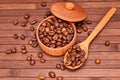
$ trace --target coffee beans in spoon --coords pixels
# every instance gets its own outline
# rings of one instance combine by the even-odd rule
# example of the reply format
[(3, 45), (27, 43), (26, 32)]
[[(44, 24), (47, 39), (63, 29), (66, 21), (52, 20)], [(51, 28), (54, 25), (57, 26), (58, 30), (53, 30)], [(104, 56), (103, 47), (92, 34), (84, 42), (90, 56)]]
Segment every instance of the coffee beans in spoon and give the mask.
[(60, 19), (56, 18), (53, 19), (52, 17), (51, 19), (47, 19), (47, 20), (43, 22), (39, 28), (38, 34), (41, 42), (48, 47), (53, 48), (58, 48), (63, 47), (70, 43), (73, 38), (74, 32), (74, 30), (71, 24), (67, 22)]

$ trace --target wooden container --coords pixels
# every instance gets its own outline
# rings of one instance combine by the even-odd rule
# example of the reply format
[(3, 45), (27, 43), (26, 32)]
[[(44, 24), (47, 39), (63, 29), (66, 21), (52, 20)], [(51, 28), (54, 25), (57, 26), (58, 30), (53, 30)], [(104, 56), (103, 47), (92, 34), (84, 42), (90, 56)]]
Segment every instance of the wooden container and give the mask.
[(74, 35), (73, 38), (70, 43), (63, 47), (59, 48), (52, 48), (48, 47), (42, 43), (40, 39), (39, 40), (39, 35), (38, 34), (39, 28), (43, 22), (50, 18), (54, 18), (54, 16), (51, 16), (41, 21), (37, 28), (36, 35), (39, 45), (41, 48), (43, 50), (50, 55), (55, 56), (59, 56), (64, 55), (69, 48), (73, 45), (74, 45), (74, 44), (76, 41), (76, 29), (74, 24), (73, 23), (69, 23), (73, 26), (74, 31)]

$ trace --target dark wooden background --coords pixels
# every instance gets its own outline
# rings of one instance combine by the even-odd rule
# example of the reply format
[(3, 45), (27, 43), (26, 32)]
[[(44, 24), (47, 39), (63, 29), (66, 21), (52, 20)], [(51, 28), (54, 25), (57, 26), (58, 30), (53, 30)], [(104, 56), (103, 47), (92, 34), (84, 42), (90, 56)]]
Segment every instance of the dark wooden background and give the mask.
[[(56, 69), (55, 66), (57, 63), (61, 63), (60, 59), (62, 58), (60, 57), (53, 57), (46, 54), (44, 54), (44, 58), (46, 59), (46, 63), (40, 63), (38, 58), (37, 57), (37, 53), (41, 51), (39, 47), (35, 48), (32, 48), (32, 47), (28, 45), (28, 41), (30, 40), (34, 33), (29, 30), (30, 26), (30, 25), (24, 28), (19, 25), (13, 25), (13, 21), (17, 19), (17, 20), (21, 21), (23, 20), (23, 16), (27, 13), (31, 15), (30, 20), (36, 19), (40, 22), (43, 18), (44, 14), (48, 11), (51, 5), (55, 2), (61, 1), (63, 0), (0, 0), (0, 80), (40, 80), (36, 77), (40, 74), (47, 76), (46, 80), (57, 80), (49, 78), (48, 73), (49, 71), (53, 71), (55, 72), (57, 76), (63, 76), (65, 80), (120, 80), (120, 0), (67, 0), (76, 3), (82, 6), (86, 11), (88, 15), (87, 14), (87, 19), (94, 21), (91, 25), (87, 25), (89, 29), (89, 31), (92, 31), (97, 24), (112, 6), (117, 8), (117, 12), (115, 14), (112, 18), (99, 35), (95, 39), (90, 46), (88, 59), (83, 67), (75, 71), (71, 71), (67, 70), (63, 71)], [(33, 54), (33, 58), (37, 60), (35, 66), (30, 66), (28, 61), (26, 61), (26, 57), (30, 54)], [(13, 47), (15, 47), (18, 49), (16, 54), (5, 55), (5, 51), (8, 49)], [(77, 41), (82, 41), (87, 37), (87, 33), (83, 32), (82, 34), (77, 34)], [(19, 35), (23, 34), (27, 37), (26, 38), (25, 40), (17, 39), (16, 41), (13, 37), (13, 33), (14, 35), (15, 33)], [(21, 47), (22, 45), (26, 45), (27, 47), (28, 53), (24, 55), (19, 51), (21, 51)], [(111, 44), (107, 48), (104, 44), (105, 40), (110, 40)], [(101, 59), (101, 64), (97, 65), (96, 65), (94, 61), (98, 58)], [(46, 8), (41, 6), (41, 2), (46, 2), (47, 4)], [(37, 27), (38, 23), (34, 25), (35, 29)]]

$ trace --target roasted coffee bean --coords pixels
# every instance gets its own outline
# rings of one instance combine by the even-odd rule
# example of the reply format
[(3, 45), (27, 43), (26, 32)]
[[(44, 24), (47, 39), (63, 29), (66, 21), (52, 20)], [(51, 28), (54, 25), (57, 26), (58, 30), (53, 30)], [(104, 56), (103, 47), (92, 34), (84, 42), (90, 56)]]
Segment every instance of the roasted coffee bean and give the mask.
[(56, 74), (52, 71), (51, 70), (48, 74), (50, 78), (55, 78), (56, 76)]
[(4, 52), (7, 54), (11, 54), (12, 53), (12, 49), (9, 49)]
[(44, 36), (43, 40), (45, 44), (48, 43), (49, 43), (49, 39), (45, 37)]
[(21, 22), (20, 24), (22, 27), (26, 27), (27, 26), (25, 22)]
[(27, 44), (32, 45), (33, 43), (33, 41), (31, 40), (27, 42), (29, 43)]
[(30, 17), (30, 15), (29, 14), (25, 14), (24, 17), (24, 19), (29, 19)]
[(88, 30), (88, 29), (85, 24), (83, 25), (82, 26), (83, 31), (87, 32)]
[(33, 48), (36, 48), (38, 45), (37, 41), (34, 41), (32, 45)]
[(81, 63), (81, 61), (77, 61), (76, 64), (76, 66), (79, 66)]
[(56, 69), (60, 69), (61, 67), (61, 65), (60, 64), (56, 64)]
[(46, 27), (45, 31), (48, 33), (50, 30), (50, 28), (48, 27)]
[(77, 28), (77, 33), (82, 33), (82, 29), (81, 28)]
[(26, 58), (27, 61), (31, 61), (32, 60), (32, 56), (31, 55)]
[(83, 58), (80, 58), (80, 60), (83, 64), (85, 62), (85, 58), (81, 57)]
[(48, 35), (49, 34), (51, 36), (52, 36), (56, 33), (53, 31), (49, 31)]
[(38, 58), (42, 58), (43, 56), (43, 54), (42, 53), (38, 53), (37, 56)]
[(54, 24), (54, 21), (52, 19), (48, 19), (46, 20), (52, 24)]
[(96, 59), (95, 62), (96, 64), (100, 64), (101, 62), (101, 60), (100, 59)]
[(31, 28), (28, 30), (33, 31), (35, 30), (34, 27), (29, 27)]
[(67, 40), (70, 41), (72, 40), (73, 36), (71, 35), (67, 35)]
[(47, 5), (46, 2), (42, 2), (41, 5), (43, 7), (45, 7)]
[(92, 24), (92, 21), (91, 20), (87, 20), (86, 23), (88, 24)]
[(51, 48), (55, 48), (57, 46), (55, 44), (51, 44), (50, 47)]
[(76, 66), (76, 62), (74, 62), (76, 61), (72, 62), (72, 67), (75, 67)]
[(51, 15), (51, 11), (47, 11), (46, 14), (47, 17)]
[(75, 60), (75, 56), (72, 56), (71, 59), (71, 61), (74, 61)]
[(25, 50), (21, 50), (22, 55), (23, 54), (26, 54), (27, 52), (26, 48)]
[(88, 37), (92, 32), (93, 31), (88, 31), (87, 35), (88, 33)]
[(56, 80), (63, 80), (63, 77), (62, 76), (58, 76), (57, 78), (56, 76)]
[(19, 38), (17, 34), (14, 34), (13, 37), (14, 39), (18, 39)]
[(110, 41), (108, 40), (105, 41), (105, 46), (109, 46), (110, 45)]
[(12, 23), (15, 25), (17, 25), (19, 23), (18, 20), (16, 20)]
[(57, 28), (59, 25), (59, 24), (60, 23), (56, 22), (54, 23)]
[(42, 63), (45, 63), (46, 61), (46, 60), (42, 58), (43, 59), (40, 59), (41, 64)]
[(78, 58), (82, 56), (80, 54), (75, 54), (77, 55), (74, 57)]
[(45, 80), (46, 76), (41, 74), (37, 77), (41, 80)]
[(38, 21), (35, 19), (31, 21), (30, 24), (33, 25), (37, 23)]
[(30, 62), (31, 67), (32, 66), (36, 64), (36, 60), (32, 59)]
[(24, 40), (25, 38), (25, 36), (23, 34), (20, 36), (21, 40)]
[(66, 65), (68, 66), (72, 64), (72, 61), (68, 60), (67, 59)]
[(57, 20), (59, 21), (57, 22), (62, 23), (62, 20), (60, 19)]
[(21, 49), (24, 50), (26, 49), (26, 46), (22, 45), (24, 46), (21, 46)]
[(14, 46), (14, 48), (12, 48), (12, 52), (13, 54), (17, 52), (17, 50)]
[(64, 71), (65, 70), (65, 66), (63, 65), (61, 65), (61, 70)]

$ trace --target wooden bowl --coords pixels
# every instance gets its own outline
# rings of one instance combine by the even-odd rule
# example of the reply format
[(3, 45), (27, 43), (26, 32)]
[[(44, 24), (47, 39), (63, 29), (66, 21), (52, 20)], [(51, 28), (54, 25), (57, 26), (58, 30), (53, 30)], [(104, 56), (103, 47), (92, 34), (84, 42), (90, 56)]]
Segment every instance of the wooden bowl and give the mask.
[(73, 46), (76, 41), (76, 29), (74, 24), (73, 23), (69, 23), (73, 26), (74, 31), (74, 35), (73, 38), (70, 43), (63, 47), (57, 48), (52, 48), (48, 47), (42, 43), (40, 39), (39, 40), (39, 35), (38, 34), (39, 28), (43, 22), (47, 20), (47, 19), (54, 18), (56, 17), (52, 16), (51, 16), (41, 21), (37, 28), (36, 35), (39, 45), (43, 51), (50, 55), (55, 56), (59, 56), (64, 55), (69, 48), (72, 47), (72, 44)]

